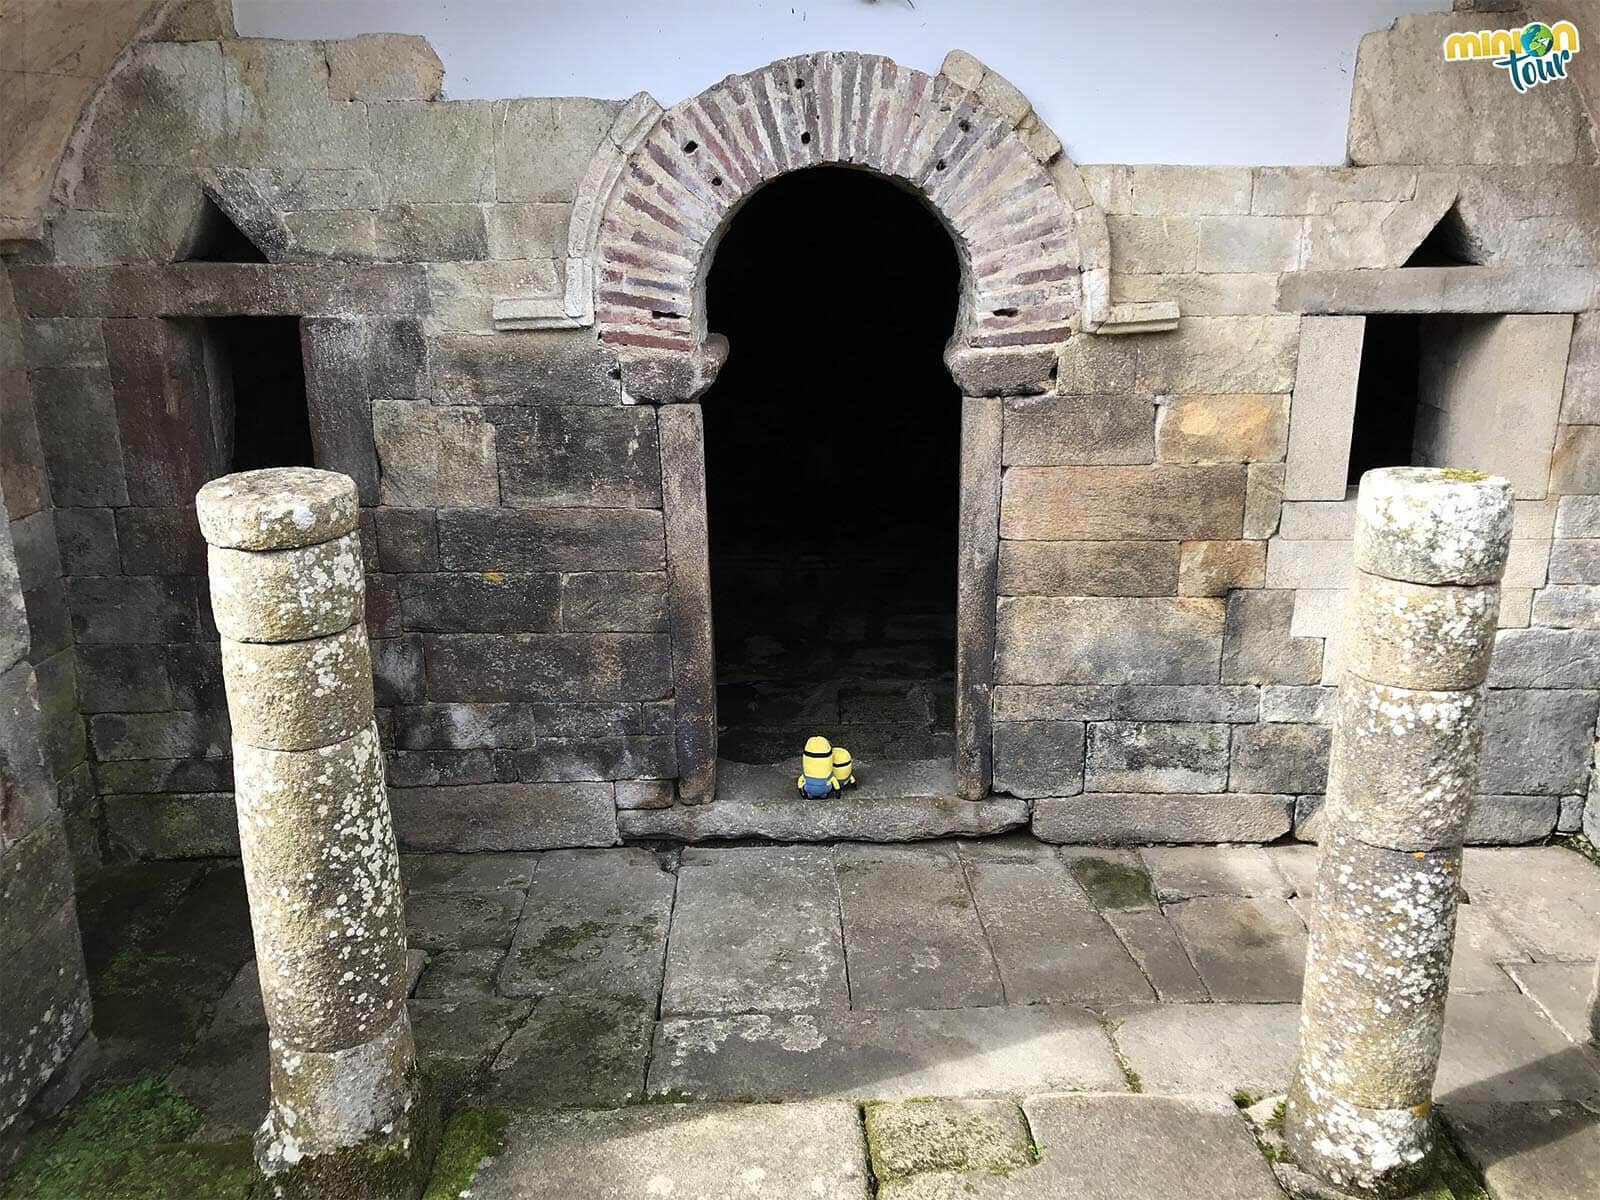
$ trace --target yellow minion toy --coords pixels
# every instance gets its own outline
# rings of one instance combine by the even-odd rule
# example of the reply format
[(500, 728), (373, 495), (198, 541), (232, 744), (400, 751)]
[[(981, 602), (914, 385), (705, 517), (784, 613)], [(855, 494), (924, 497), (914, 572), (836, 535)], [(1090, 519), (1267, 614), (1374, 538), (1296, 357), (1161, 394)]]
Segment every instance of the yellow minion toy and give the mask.
[(840, 786), (834, 775), (833, 750), (826, 738), (814, 735), (805, 742), (802, 759), (802, 772), (797, 781), (797, 788), (808, 798), (822, 798), (838, 792)]
[(855, 786), (857, 782), (854, 776), (852, 758), (849, 751), (840, 745), (832, 748), (832, 778), (835, 789), (842, 792), (844, 788)]

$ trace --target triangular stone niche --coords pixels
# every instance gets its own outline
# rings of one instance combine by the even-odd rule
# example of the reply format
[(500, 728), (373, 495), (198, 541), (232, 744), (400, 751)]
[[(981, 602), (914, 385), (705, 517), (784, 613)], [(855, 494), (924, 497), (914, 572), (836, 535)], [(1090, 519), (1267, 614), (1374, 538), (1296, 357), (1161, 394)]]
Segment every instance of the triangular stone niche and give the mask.
[(185, 258), (189, 261), (252, 263), (266, 263), (270, 260), (260, 247), (247, 236), (208, 193), (202, 196), (202, 208), (190, 239), (190, 249)]
[(1441, 267), (1481, 265), (1480, 249), (1465, 223), (1456, 205), (1452, 204), (1402, 265), (1406, 267)]

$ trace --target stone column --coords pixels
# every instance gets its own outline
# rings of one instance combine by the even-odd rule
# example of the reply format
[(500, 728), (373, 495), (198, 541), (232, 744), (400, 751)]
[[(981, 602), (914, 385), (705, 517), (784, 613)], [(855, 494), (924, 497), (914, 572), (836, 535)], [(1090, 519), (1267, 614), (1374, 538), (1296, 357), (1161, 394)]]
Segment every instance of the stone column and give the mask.
[(277, 1196), (375, 1200), (417, 1196), (429, 1148), (406, 1006), (406, 948), (399, 868), (374, 717), (371, 662), (363, 619), (364, 585), (354, 481), (342, 474), (288, 467), (231, 475), (209, 482), (197, 494), (198, 519), (209, 547), (209, 576), (232, 727), (237, 812), (261, 986), (270, 1032), (271, 1102), (256, 1138), (256, 1160)]
[(1347, 607), (1343, 671), (1335, 723), (1302, 1010), (1300, 1058), (1287, 1106), (1287, 1145), (1302, 1166), (1341, 1188), (1380, 1195), (1404, 1192), (1429, 1170), (1433, 1143), (1431, 1097), (1441, 1044), (1465, 833), (1476, 789), (1484, 686), (1497, 622), (1500, 580), (1509, 546), (1512, 504), (1508, 481), (1473, 473), (1420, 468), (1389, 468), (1368, 472), (1360, 482), (1354, 550), (1355, 570)]

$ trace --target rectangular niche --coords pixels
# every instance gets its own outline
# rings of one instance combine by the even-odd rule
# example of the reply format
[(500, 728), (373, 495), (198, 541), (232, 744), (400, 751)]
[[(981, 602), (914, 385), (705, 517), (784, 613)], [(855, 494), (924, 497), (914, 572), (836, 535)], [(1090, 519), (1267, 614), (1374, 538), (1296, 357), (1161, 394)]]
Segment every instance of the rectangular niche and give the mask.
[(230, 472), (272, 467), (315, 465), (298, 317), (290, 316), (212, 318), (205, 322), (207, 362), (219, 442)]

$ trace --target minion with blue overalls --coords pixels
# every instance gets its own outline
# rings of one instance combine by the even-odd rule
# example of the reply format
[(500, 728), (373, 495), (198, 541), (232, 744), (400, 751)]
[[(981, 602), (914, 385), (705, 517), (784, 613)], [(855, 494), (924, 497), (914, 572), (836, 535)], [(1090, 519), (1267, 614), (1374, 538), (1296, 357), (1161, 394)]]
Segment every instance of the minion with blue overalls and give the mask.
[(808, 739), (803, 749), (801, 773), (797, 780), (797, 788), (806, 798), (817, 799), (837, 794), (841, 788), (834, 774), (833, 748), (827, 739), (819, 735)]

